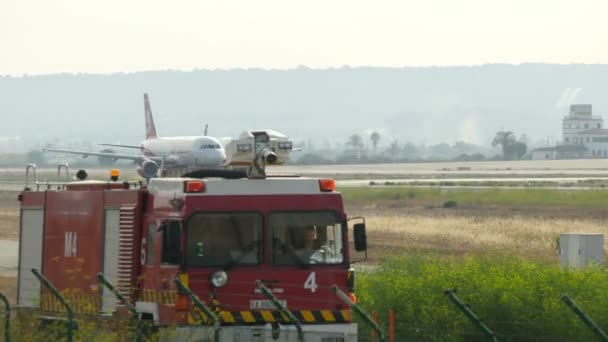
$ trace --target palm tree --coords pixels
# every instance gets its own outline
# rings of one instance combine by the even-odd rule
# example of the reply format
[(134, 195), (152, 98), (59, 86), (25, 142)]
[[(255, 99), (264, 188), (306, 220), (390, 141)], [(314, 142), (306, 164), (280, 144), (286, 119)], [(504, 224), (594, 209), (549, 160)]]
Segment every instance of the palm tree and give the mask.
[(391, 144), (389, 150), (390, 153), (392, 158), (395, 159), (396, 159), (400, 151), (399, 145), (397, 140), (394, 140)]
[(510, 131), (499, 131), (492, 142), (492, 146), (494, 146), (501, 145), (503, 152), (503, 159), (508, 159), (508, 154), (509, 146), (515, 143), (516, 141), (514, 134)]
[(374, 153), (376, 152), (376, 149), (378, 142), (380, 139), (381, 138), (379, 133), (377, 132), (373, 132), (370, 137), (371, 142), (372, 141)]
[(363, 140), (361, 136), (357, 134), (353, 134), (348, 138), (347, 145), (349, 145), (355, 150), (359, 150), (362, 148), (363, 144)]

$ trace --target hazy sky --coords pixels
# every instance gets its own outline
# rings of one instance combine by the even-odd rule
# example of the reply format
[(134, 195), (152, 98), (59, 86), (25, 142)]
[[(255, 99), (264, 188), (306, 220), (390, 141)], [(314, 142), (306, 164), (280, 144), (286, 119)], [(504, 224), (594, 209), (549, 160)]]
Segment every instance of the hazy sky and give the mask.
[(61, 72), (88, 72), (103, 73), (142, 70), (245, 67), (288, 68), (304, 65), (312, 67), (353, 66), (369, 65), (378, 66), (465, 65), (489, 63), (549, 62), (554, 63), (608, 63), (608, 1), (604, 0), (457, 0), (378, 1), (334, 0), (211, 1), (195, 0), (164, 1), (116, 0), (93, 1), (87, 0), (1, 0), (0, 5), (0, 74), (41, 74)]

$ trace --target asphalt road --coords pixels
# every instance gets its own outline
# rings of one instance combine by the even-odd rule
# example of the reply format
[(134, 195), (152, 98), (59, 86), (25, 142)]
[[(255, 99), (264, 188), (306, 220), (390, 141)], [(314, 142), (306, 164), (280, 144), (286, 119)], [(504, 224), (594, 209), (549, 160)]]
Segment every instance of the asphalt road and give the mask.
[[(578, 190), (594, 190), (593, 186), (582, 186), (578, 187), (572, 184), (589, 180), (595, 180), (608, 181), (608, 177), (505, 177), (501, 178), (480, 177), (476, 178), (402, 178), (404, 179), (386, 178), (382, 179), (378, 178), (368, 179), (341, 179), (336, 181), (337, 187), (353, 187), (370, 186), (372, 182), (376, 185), (385, 185), (386, 182), (402, 185), (413, 184), (417, 186), (423, 186), (428, 185), (436, 188), (444, 185), (434, 185), (441, 182), (446, 183), (455, 183), (450, 188), (458, 187), (469, 188), (475, 187), (492, 188), (505, 186), (511, 188), (515, 187), (518, 184), (524, 188), (523, 182), (551, 182), (557, 184), (554, 186), (537, 186), (549, 189), (561, 189), (563, 184), (563, 189)], [(483, 182), (490, 182), (499, 184), (501, 185), (484, 186)], [(457, 183), (465, 183), (466, 181), (467, 185), (460, 185)], [(527, 188), (532, 188), (529, 186), (524, 186)]]
[[(305, 176), (330, 177), (343, 181), (353, 181), (349, 185), (365, 185), (372, 180), (379, 183), (389, 180), (404, 182), (415, 180), (434, 181), (488, 181), (505, 182), (525, 180), (529, 181), (540, 180), (560, 182), (575, 182), (580, 180), (597, 179), (608, 179), (608, 159), (581, 159), (577, 160), (517, 161), (457, 162), (415, 163), (374, 164), (330, 165), (294, 165), (270, 166), (266, 169), (268, 174), (295, 174)], [(21, 175), (25, 169), (9, 168), (0, 169), (0, 190), (22, 190), (24, 185)], [(105, 175), (105, 170), (99, 169), (90, 169), (89, 173), (94, 176)], [(38, 169), (39, 174), (53, 175), (54, 169)], [(130, 170), (123, 170), (127, 178)]]
[(383, 164), (324, 165), (289, 165), (269, 167), (267, 173), (314, 175), (321, 174), (347, 176), (366, 176), (380, 178), (388, 176), (405, 178), (410, 177), (424, 178), (429, 177), (448, 177), (453, 178), (476, 177), (502, 177), (506, 176), (527, 177), (565, 176), (598, 177), (608, 177), (608, 159), (581, 159), (576, 160), (516, 161), (461, 162), (413, 163)]
[(15, 277), (17, 274), (18, 260), (18, 256), (19, 246), (18, 241), (0, 240), (0, 276)]

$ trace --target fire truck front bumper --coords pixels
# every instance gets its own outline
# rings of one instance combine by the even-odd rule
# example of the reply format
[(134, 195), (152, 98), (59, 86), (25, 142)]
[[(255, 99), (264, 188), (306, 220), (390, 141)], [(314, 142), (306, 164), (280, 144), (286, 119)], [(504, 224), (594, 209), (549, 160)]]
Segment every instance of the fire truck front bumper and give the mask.
[[(294, 325), (266, 324), (258, 326), (222, 326), (219, 330), (219, 341), (226, 342), (258, 342), (266, 341), (289, 342), (300, 342), (298, 328)], [(303, 340), (307, 342), (357, 342), (357, 323), (344, 323), (342, 324), (310, 324), (302, 325)], [(207, 326), (181, 326), (173, 330), (161, 333), (161, 341), (214, 341), (214, 328)]]

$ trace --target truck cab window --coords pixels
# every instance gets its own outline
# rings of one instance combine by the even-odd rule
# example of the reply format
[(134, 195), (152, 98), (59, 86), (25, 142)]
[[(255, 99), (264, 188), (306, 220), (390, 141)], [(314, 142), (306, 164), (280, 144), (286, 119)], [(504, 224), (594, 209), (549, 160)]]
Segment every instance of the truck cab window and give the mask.
[(272, 259), (274, 264), (281, 265), (314, 264), (340, 264), (344, 261), (343, 238), (343, 227), (335, 212), (282, 212), (270, 214), (270, 227), (272, 243)]
[(166, 264), (179, 264), (181, 261), (181, 225), (180, 221), (170, 220), (172, 221), (165, 221), (161, 227), (163, 239), (162, 247), (161, 263)]
[(208, 267), (206, 266), (221, 267), (226, 269), (242, 264), (254, 265), (260, 263), (262, 259), (262, 234), (263, 222), (262, 215), (255, 213), (200, 213), (195, 215), (190, 219), (186, 228), (186, 264), (190, 266)]

